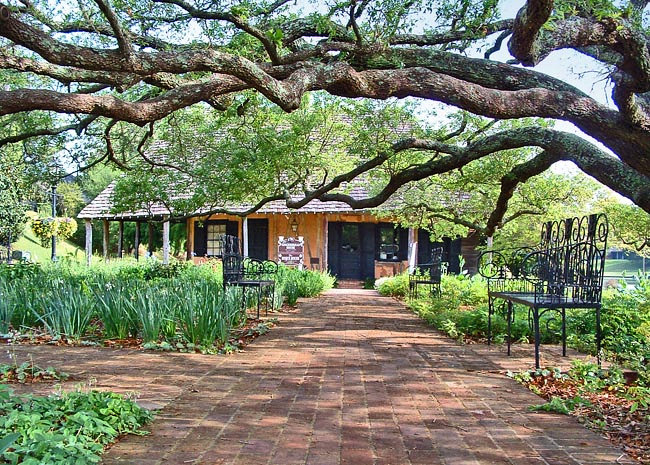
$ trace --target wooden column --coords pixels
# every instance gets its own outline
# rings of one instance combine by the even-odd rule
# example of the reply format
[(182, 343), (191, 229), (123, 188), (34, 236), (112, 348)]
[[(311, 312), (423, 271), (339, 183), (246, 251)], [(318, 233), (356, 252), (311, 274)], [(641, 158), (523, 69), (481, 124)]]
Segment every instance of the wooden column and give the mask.
[(242, 226), (242, 230), (243, 250), (243, 255), (244, 257), (248, 257), (249, 252), (248, 247), (248, 223), (247, 216), (243, 218)]
[(186, 260), (192, 260), (194, 253), (194, 219), (189, 217), (186, 221)]
[(103, 255), (104, 261), (108, 261), (109, 238), (109, 221), (105, 219), (103, 221)]
[(325, 213), (323, 220), (323, 238), (324, 236), (323, 242), (322, 263), (321, 267), (322, 271), (328, 271), (328, 239), (329, 241), (328, 232), (328, 218)]
[(153, 248), (153, 224), (150, 220), (148, 223), (148, 243), (147, 247), (148, 253), (148, 257), (152, 257), (154, 249)]
[(408, 264), (409, 272), (413, 272), (417, 263), (417, 234), (415, 229), (409, 227), (408, 232)]
[(117, 255), (119, 259), (123, 258), (123, 254), (124, 234), (124, 224), (123, 220), (120, 220), (118, 224), (118, 238)]
[(134, 248), (134, 256), (137, 262), (138, 259), (139, 261), (139, 252), (141, 232), (141, 225), (139, 221), (135, 221), (135, 227)]
[(90, 266), (92, 258), (92, 237), (93, 233), (92, 228), (92, 221), (89, 219), (85, 219), (85, 231), (86, 233), (85, 246), (86, 262), (87, 266)]
[(170, 244), (170, 222), (168, 218), (166, 218), (163, 223), (163, 264), (169, 264)]

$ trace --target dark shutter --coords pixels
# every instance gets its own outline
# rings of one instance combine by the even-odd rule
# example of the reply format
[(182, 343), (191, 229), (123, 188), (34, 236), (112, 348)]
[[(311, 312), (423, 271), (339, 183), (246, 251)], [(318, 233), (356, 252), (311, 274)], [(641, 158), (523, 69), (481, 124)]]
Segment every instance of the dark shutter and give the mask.
[(399, 247), (398, 256), (400, 260), (408, 260), (408, 229), (406, 228), (398, 227), (395, 232), (396, 235), (398, 235), (398, 245)]
[(376, 225), (372, 223), (360, 223), (360, 230), (361, 262), (361, 279), (371, 279), (375, 277), (374, 262), (378, 238)]
[(227, 221), (226, 224), (226, 234), (229, 235), (239, 237), (238, 231), (239, 232), (238, 222), (234, 221)]
[(337, 222), (330, 222), (328, 225), (328, 241), (327, 248), (328, 252), (327, 263), (329, 271), (333, 275), (338, 276), (340, 272), (340, 245), (341, 223)]
[(460, 262), (459, 258), (461, 251), (461, 237), (453, 240), (449, 239), (449, 268), (451, 272), (459, 274), (463, 270), (460, 270)]
[(431, 253), (431, 244), (429, 234), (429, 232), (423, 229), (418, 229), (417, 263), (427, 263), (430, 261)]
[(248, 256), (260, 260), (268, 260), (268, 219), (264, 218), (265, 219), (248, 219)]
[(204, 257), (207, 253), (207, 230), (205, 222), (198, 222), (198, 221), (194, 223), (194, 255), (200, 257)]

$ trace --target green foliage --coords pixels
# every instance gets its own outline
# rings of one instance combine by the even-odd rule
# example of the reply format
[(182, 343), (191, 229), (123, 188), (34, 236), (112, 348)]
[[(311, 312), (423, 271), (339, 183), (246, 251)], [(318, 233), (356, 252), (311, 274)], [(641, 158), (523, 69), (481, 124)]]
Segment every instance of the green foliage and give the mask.
[(569, 415), (576, 407), (583, 406), (590, 406), (591, 404), (587, 399), (577, 396), (570, 398), (564, 398), (553, 396), (549, 402), (539, 405), (530, 406), (528, 410), (535, 411), (544, 411), (564, 414)]
[(116, 393), (94, 391), (84, 392), (71, 392), (49, 397), (43, 397), (28, 395), (16, 395), (5, 386), (0, 385), (0, 438), (4, 438), (0, 448), (0, 456), (4, 462), (13, 464), (76, 463), (98, 463), (104, 446), (112, 442), (122, 435), (129, 434), (146, 434), (139, 429), (153, 418), (151, 414), (131, 401)]
[[(89, 268), (72, 261), (62, 260), (58, 263), (44, 266), (30, 264), (0, 265), (0, 333), (8, 333), (11, 328), (19, 332), (29, 328), (39, 327), (56, 339), (62, 338), (77, 343), (83, 338), (96, 337), (96, 330), (100, 330), (102, 339), (142, 338), (145, 345), (155, 348), (164, 343), (171, 348), (179, 344), (209, 353), (215, 344), (224, 346), (234, 330), (245, 322), (246, 316), (240, 304), (241, 291), (236, 289), (223, 290), (221, 278), (221, 264), (216, 262), (198, 266), (183, 262), (164, 265), (152, 260), (139, 263), (122, 261), (106, 264), (100, 263)], [(292, 304), (299, 297), (312, 297), (333, 286), (334, 279), (328, 273), (280, 267), (276, 287), (276, 304), (281, 304), (284, 297)], [(100, 327), (90, 326), (95, 319)]]
[(36, 217), (31, 220), (31, 228), (35, 235), (40, 239), (43, 246), (46, 246), (49, 240), (54, 236), (61, 240), (65, 240), (71, 237), (77, 230), (77, 222), (72, 218), (54, 217), (40, 218)]
[(11, 241), (15, 242), (23, 232), (27, 219), (25, 215), (26, 209), (23, 197), (16, 182), (4, 173), (0, 171), (0, 244), (5, 245), (11, 236)]
[(330, 289), (334, 286), (335, 278), (328, 273), (310, 270), (301, 270), (280, 265), (276, 279), (276, 293), (286, 296), (288, 305), (293, 306), (296, 304), (298, 298), (303, 297), (314, 297), (326, 290)]
[(15, 359), (13, 364), (0, 364), (0, 383), (5, 383), (12, 382), (23, 383), (32, 382), (38, 380), (66, 380), (69, 376), (67, 373), (57, 370), (53, 367), (42, 368), (36, 365), (31, 360), (18, 364)]
[(409, 280), (408, 273), (407, 272), (391, 277), (380, 278), (375, 281), (375, 287), (381, 295), (385, 296), (400, 297), (404, 297), (408, 294), (409, 288)]
[(612, 243), (622, 248), (650, 257), (650, 214), (635, 205), (622, 204), (614, 200), (603, 201), (603, 211), (607, 214), (611, 230), (613, 232)]

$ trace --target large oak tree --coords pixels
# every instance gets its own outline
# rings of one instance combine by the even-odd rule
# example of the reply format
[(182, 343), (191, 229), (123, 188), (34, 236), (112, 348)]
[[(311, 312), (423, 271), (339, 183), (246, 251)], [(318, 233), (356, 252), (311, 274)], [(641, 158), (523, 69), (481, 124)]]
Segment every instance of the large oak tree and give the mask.
[[(568, 121), (609, 149), (610, 153), (585, 138), (544, 126), (525, 124), (457, 139), (456, 133), (425, 132), (405, 137), (343, 171), (325, 174), (317, 185), (288, 181), (291, 188), (301, 188), (303, 198), (285, 198), (289, 206), (298, 207), (313, 199), (344, 201), (357, 209), (378, 206), (403, 185), (457, 169), (504, 150), (530, 148), (533, 155), (504, 174), (490, 222), (491, 233), (499, 224), (517, 187), (561, 160), (571, 161), (585, 172), (650, 213), (650, 58), (643, 0), (616, 3), (605, 0), (528, 0), (513, 18), (500, 18), (495, 0), (430, 1), (348, 0), (309, 3), (284, 0), (213, 1), (209, 0), (82, 0), (67, 3), (44, 0), (0, 0), (0, 74), (6, 83), (0, 93), (0, 146), (70, 133), (79, 141), (100, 137), (107, 148), (101, 157), (86, 161), (91, 164), (107, 158), (122, 164), (125, 160), (113, 144), (114, 130), (133, 124), (133, 134), (143, 134), (139, 146), (154, 133), (150, 125), (194, 105), (209, 105), (216, 111), (235, 110), (242, 115), (252, 94), (260, 95), (286, 113), (299, 109), (307, 94), (318, 91), (345, 98), (385, 99), (410, 97), (435, 101), (493, 119), (543, 118)], [(612, 86), (612, 106), (602, 103), (564, 81), (534, 70), (545, 58), (561, 49), (572, 49), (605, 69)], [(366, 199), (356, 199), (337, 189), (347, 181), (388, 164), (394, 157), (417, 152), (416, 160), (389, 171), (383, 185)], [(260, 198), (260, 202), (288, 197), (286, 184)], [(496, 51), (507, 48), (508, 62), (490, 60)], [(481, 49), (483, 58), (468, 56)]]

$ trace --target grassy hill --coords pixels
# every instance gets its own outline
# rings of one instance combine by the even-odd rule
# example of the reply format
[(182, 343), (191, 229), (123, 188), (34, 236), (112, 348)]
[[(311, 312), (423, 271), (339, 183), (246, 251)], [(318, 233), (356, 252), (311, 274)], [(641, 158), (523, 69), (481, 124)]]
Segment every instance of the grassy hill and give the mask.
[[(27, 227), (23, 236), (11, 247), (15, 250), (29, 251), (33, 262), (42, 262), (49, 261), (51, 256), (51, 251), (50, 247), (42, 247), (39, 240), (32, 231), (31, 228)], [(79, 260), (84, 260), (84, 250), (66, 241), (57, 241), (57, 256), (62, 257), (71, 256)]]

